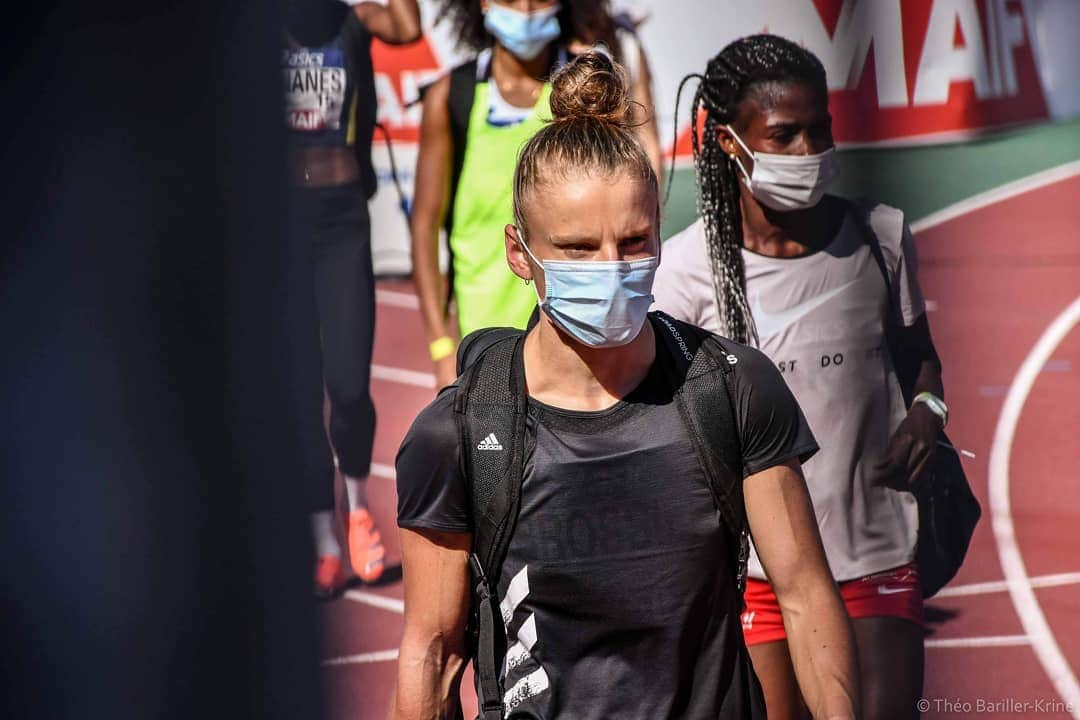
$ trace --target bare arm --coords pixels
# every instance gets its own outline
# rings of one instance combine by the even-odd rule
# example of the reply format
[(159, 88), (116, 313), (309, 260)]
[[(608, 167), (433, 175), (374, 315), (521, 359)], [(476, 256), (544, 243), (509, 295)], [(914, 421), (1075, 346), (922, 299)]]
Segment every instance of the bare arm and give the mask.
[(754, 543), (780, 605), (799, 687), (813, 716), (823, 720), (858, 718), (859, 689), (855, 647), (850, 623), (826, 561), (809, 495), (797, 461), (790, 461), (749, 476), (744, 482), (744, 500)]
[(371, 35), (386, 43), (393, 45), (406, 44), (417, 41), (421, 36), (422, 30), (418, 0), (389, 0), (385, 6), (375, 2), (361, 2), (353, 7), (354, 13)]
[[(424, 99), (420, 131), (420, 141), (415, 177), (414, 199), (410, 223), (411, 239), (412, 277), (418, 296), (428, 342), (444, 337), (456, 337), (456, 331), (451, 325), (445, 309), (446, 281), (439, 268), (438, 261), (439, 230), (444, 220), (447, 206), (453, 150), (448, 106), (450, 81), (448, 76), (436, 82), (428, 91)], [(439, 387), (449, 384), (456, 377), (453, 355), (436, 364), (435, 369)]]
[(472, 535), (401, 529), (402, 562), (404, 575), (404, 627), (398, 662), (397, 684), (389, 715), (390, 720), (441, 720), (460, 717), (460, 679), (466, 663), (465, 629), (470, 605), (468, 559)]
[(645, 122), (636, 128), (635, 132), (653, 167), (660, 187), (663, 187), (663, 162), (662, 151), (659, 138), (659, 132), (652, 95), (651, 73), (644, 49), (639, 49), (640, 53), (637, 76), (631, 89), (632, 99), (643, 107), (645, 116)]

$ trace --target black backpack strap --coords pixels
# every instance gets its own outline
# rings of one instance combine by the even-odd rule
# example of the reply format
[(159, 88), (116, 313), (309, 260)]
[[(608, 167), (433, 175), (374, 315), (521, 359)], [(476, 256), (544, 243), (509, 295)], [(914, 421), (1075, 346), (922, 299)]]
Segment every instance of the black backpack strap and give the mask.
[[(463, 168), (469, 122), (475, 95), (477, 67), (477, 61), (473, 59), (458, 66), (451, 70), (448, 106), (451, 136), (451, 171), (444, 227), (448, 244), (453, 227), (455, 198)], [(447, 273), (447, 291), (444, 309), (448, 310), (453, 297), (455, 269), (451, 252)]]
[(747, 560), (749, 556), (749, 536), (742, 491), (742, 455), (734, 406), (733, 366), (738, 360), (725, 350), (720, 339), (700, 328), (677, 320), (661, 312), (651, 312), (654, 330), (659, 333), (669, 353), (662, 360), (671, 381), (676, 402), (709, 483), (716, 506), (732, 537), (737, 584), (740, 595), (745, 585)]
[(457, 352), (457, 372), (460, 377), (490, 348), (497, 343), (509, 337), (516, 337), (521, 335), (522, 331), (516, 328), (504, 327), (484, 328), (474, 331), (468, 335), (460, 342)]
[(876, 232), (870, 221), (870, 205), (865, 201), (848, 201), (850, 210), (879, 269), (884, 283), (888, 307), (888, 317), (884, 327), (886, 344), (902, 393), (905, 404), (910, 406), (912, 400), (921, 362), (919, 358), (906, 351), (898, 336), (903, 321), (900, 310), (896, 305), (889, 269)]
[(523, 358), (524, 333), (518, 330), (496, 329), (470, 334), (459, 351), (459, 363), (467, 359), (455, 398), (454, 408), (458, 419), (464, 468), (470, 487), (473, 528), (473, 549), (470, 558), (475, 594), (475, 622), (478, 633), (475, 663), (479, 689), (480, 713), (483, 720), (496, 720), (502, 717), (502, 690), (496, 661), (505, 646), (504, 630), (496, 599), (497, 583), (519, 510), (525, 457), (525, 434), (528, 400), (525, 382)]
[(453, 220), (454, 199), (463, 168), (469, 123), (476, 92), (478, 62), (474, 59), (458, 66), (451, 70), (448, 106), (452, 145), (452, 160), (449, 193), (449, 202), (445, 219), (445, 226), (448, 232), (452, 229)]

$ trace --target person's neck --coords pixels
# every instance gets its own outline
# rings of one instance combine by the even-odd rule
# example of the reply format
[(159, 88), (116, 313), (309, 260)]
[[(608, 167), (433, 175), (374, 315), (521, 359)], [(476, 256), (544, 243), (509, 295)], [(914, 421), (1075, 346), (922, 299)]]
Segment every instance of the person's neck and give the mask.
[(740, 182), (740, 199), (744, 247), (751, 251), (765, 256), (786, 258), (804, 255), (820, 246), (819, 234), (824, 224), (821, 220), (824, 209), (824, 202), (807, 209), (784, 212), (775, 211), (764, 207), (754, 198), (744, 184)]
[(591, 348), (572, 341), (555, 327), (542, 311), (539, 323), (527, 336), (524, 349), (524, 360), (529, 395), (544, 404), (569, 410), (598, 411), (610, 407), (630, 393), (644, 380), (655, 359), (655, 336), (650, 322), (646, 321), (636, 338), (626, 345), (614, 348)]
[(555, 45), (551, 44), (534, 59), (526, 61), (520, 59), (504, 47), (497, 44), (493, 47), (491, 73), (497, 78), (499, 82), (513, 85), (519, 82), (529, 80), (540, 81), (547, 75), (551, 65), (551, 53), (555, 51)]

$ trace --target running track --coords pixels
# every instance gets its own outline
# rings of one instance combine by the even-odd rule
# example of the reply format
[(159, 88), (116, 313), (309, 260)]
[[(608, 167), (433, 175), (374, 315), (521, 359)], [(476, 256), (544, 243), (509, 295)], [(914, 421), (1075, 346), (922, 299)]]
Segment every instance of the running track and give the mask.
[[(1080, 440), (1080, 184), (1080, 163), (1074, 163), (973, 198), (915, 224), (923, 288), (931, 302), (930, 320), (943, 362), (951, 415), (950, 434), (955, 443), (977, 455), (964, 463), (985, 512), (965, 564), (951, 586), (929, 602), (924, 717), (1036, 717), (1080, 719), (1080, 537)], [(408, 282), (380, 282), (373, 394), (380, 415), (369, 497), (392, 563), (400, 557), (394, 522), (396, 496), (391, 472), (395, 452), (414, 415), (433, 397), (433, 381), (423, 345), (419, 314)], [(333, 719), (384, 719), (394, 679), (396, 650), (401, 628), (401, 582), (395, 580), (381, 587), (355, 587), (343, 597), (323, 605), (325, 676)]]

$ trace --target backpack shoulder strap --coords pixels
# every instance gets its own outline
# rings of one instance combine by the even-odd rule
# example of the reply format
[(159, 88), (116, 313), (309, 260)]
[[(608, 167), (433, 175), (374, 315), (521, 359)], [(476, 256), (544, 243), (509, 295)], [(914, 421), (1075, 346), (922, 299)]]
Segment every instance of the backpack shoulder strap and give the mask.
[(452, 145), (452, 157), (449, 199), (445, 221), (447, 232), (452, 228), (454, 199), (463, 168), (469, 123), (476, 90), (478, 61), (473, 59), (455, 67), (450, 73), (450, 83), (448, 105)]
[[(448, 107), (451, 137), (451, 169), (446, 210), (443, 225), (446, 235), (446, 242), (449, 243), (454, 221), (455, 203), (456, 194), (463, 169), (469, 122), (474, 101), (478, 66), (477, 60), (473, 59), (454, 68), (450, 73), (450, 83), (448, 101)], [(444, 299), (444, 312), (448, 312), (454, 293), (455, 271), (452, 253), (450, 253), (447, 275), (446, 295)]]
[(524, 332), (496, 329), (470, 335), (459, 352), (459, 364), (468, 356), (455, 397), (454, 409), (458, 419), (464, 469), (470, 489), (473, 530), (473, 547), (470, 558), (474, 587), (475, 622), (478, 633), (475, 661), (480, 693), (480, 712), (483, 720), (494, 720), (502, 717), (502, 694), (496, 662), (500, 643), (506, 644), (495, 589), (519, 510), (524, 467), (527, 402), (523, 358)]
[(509, 337), (516, 337), (522, 335), (522, 331), (516, 328), (503, 327), (484, 328), (471, 332), (459, 343), (456, 362), (458, 375), (461, 376), (469, 368), (489, 349), (497, 343)]
[(749, 550), (748, 531), (742, 492), (742, 457), (733, 399), (733, 368), (738, 359), (727, 351), (718, 337), (700, 328), (677, 320), (661, 312), (653, 312), (654, 328), (661, 336), (668, 353), (663, 360), (675, 391), (675, 399), (710, 486), (714, 501), (724, 523), (732, 537), (737, 581), (740, 593), (744, 587)]
[(894, 312), (892, 305), (893, 297), (890, 276), (887, 263), (876, 232), (871, 224), (870, 217), (871, 209), (867, 201), (857, 200), (859, 201), (848, 201), (849, 210), (854, 218), (866, 244), (867, 244), (884, 281), (890, 308), (890, 317)]
[(870, 204), (865, 201), (850, 201), (850, 211), (855, 219), (866, 243), (882, 276), (887, 297), (888, 316), (884, 326), (886, 344), (901, 390), (906, 405), (910, 406), (912, 400), (921, 362), (919, 358), (906, 350), (899, 336), (902, 325), (902, 315), (896, 303), (887, 263), (877, 234), (870, 220)]

